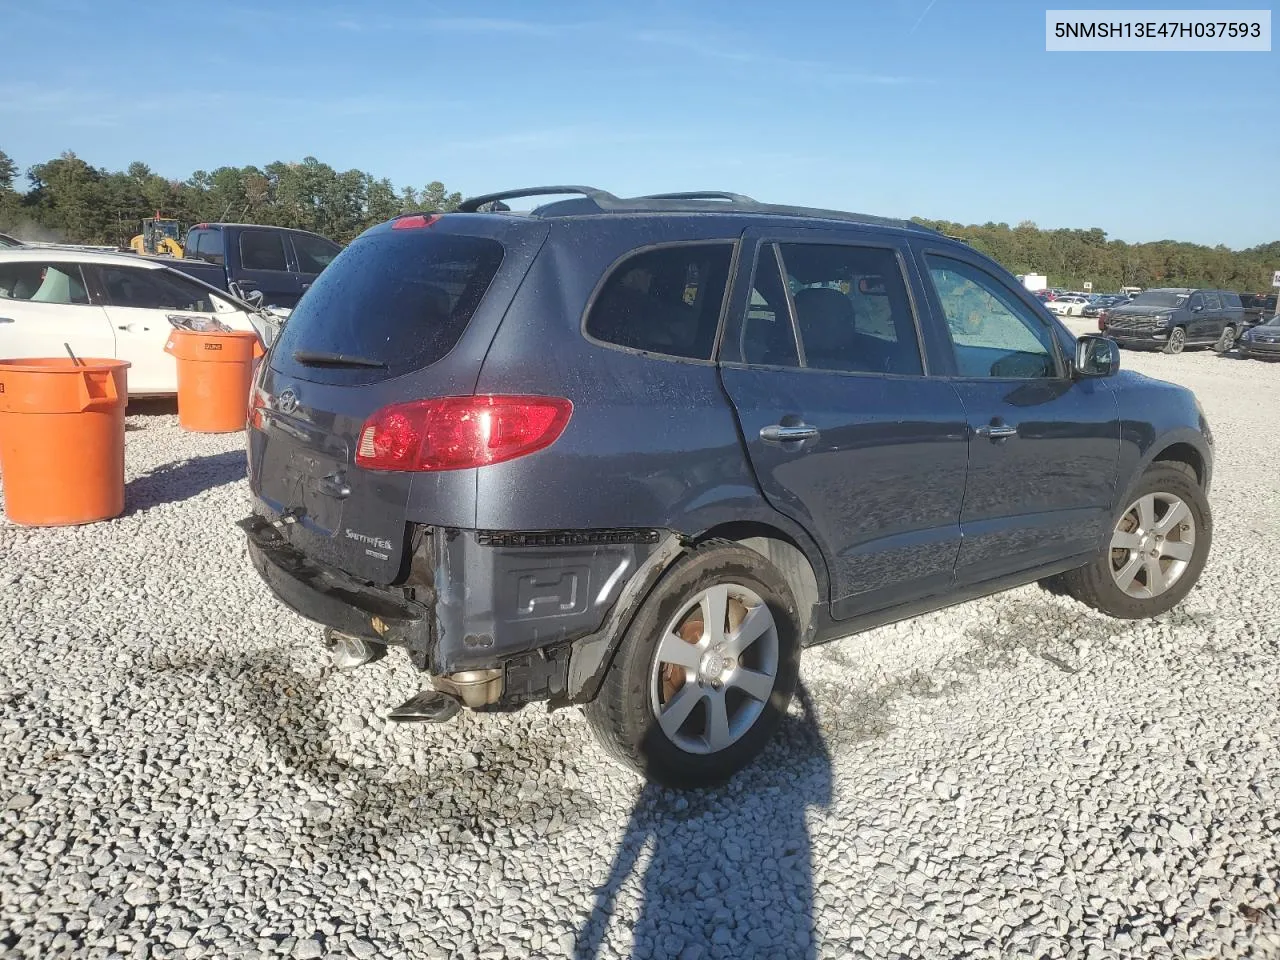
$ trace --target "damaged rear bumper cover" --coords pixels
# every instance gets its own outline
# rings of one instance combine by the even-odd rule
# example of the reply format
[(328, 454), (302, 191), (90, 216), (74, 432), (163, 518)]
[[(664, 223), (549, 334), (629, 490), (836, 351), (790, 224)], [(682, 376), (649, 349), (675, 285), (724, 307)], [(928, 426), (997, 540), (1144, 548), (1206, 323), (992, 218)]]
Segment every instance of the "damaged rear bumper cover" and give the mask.
[(413, 553), (403, 582), (388, 586), (369, 583), (306, 557), (269, 518), (256, 514), (237, 523), (247, 533), (250, 561), (278, 599), (300, 615), (336, 630), (389, 645), (404, 646), (416, 666), (435, 677), (496, 668), (503, 671), (503, 692), (496, 709), (511, 709), (539, 699), (562, 703), (582, 702), (593, 697), (617, 639), (634, 610), (682, 546), (679, 536), (661, 530), (628, 530), (499, 532), (419, 527), (415, 532)]

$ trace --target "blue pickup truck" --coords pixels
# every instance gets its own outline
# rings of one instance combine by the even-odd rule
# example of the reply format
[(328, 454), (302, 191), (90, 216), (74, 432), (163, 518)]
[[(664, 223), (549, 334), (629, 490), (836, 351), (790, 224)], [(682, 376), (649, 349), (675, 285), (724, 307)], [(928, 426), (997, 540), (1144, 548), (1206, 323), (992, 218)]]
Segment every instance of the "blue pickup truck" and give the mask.
[(319, 274), (342, 249), (339, 245), (319, 235), (301, 230), (272, 226), (223, 223), (201, 223), (192, 227), (185, 237), (183, 259), (173, 258), (169, 266), (226, 291), (234, 282), (242, 294), (251, 296), (256, 292), (261, 292), (263, 305), (292, 308)]

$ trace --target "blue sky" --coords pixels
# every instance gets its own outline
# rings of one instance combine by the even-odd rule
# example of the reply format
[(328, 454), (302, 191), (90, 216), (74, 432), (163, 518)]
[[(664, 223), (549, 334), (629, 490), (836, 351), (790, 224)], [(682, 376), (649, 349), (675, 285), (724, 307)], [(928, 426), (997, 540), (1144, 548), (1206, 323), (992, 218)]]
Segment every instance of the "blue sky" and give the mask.
[(1099, 227), (1130, 242), (1168, 238), (1241, 247), (1280, 239), (1280, 53), (1045, 53), (1043, 4), (925, 0), (747, 2), (639, 0), (626, 4), (273, 2), (115, 4), (91, 0), (0, 0), (7, 41), (0, 77), (0, 146), (24, 168), (69, 148), (95, 165), (117, 169), (138, 158), (169, 177), (184, 178), (195, 170), (315, 156), (339, 169), (356, 168), (418, 186), (436, 178), (465, 194), (538, 183), (585, 182), (622, 194), (698, 188), (728, 189), (773, 201), (970, 222), (1034, 220), (1042, 226)]

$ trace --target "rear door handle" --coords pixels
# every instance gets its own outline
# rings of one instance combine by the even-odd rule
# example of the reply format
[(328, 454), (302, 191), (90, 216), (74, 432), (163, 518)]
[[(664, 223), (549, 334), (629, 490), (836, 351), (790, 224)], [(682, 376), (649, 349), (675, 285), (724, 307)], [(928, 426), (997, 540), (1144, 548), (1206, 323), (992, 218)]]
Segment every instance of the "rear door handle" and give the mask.
[(6, 317), (0, 317), (0, 323), (11, 324), (15, 322), (12, 318)]
[(990, 424), (978, 426), (974, 431), (977, 435), (994, 441), (1018, 436), (1016, 426)]
[(800, 442), (816, 438), (821, 434), (816, 427), (802, 423), (797, 425), (787, 426), (776, 424), (763, 427), (760, 431), (760, 438), (766, 442), (775, 443)]

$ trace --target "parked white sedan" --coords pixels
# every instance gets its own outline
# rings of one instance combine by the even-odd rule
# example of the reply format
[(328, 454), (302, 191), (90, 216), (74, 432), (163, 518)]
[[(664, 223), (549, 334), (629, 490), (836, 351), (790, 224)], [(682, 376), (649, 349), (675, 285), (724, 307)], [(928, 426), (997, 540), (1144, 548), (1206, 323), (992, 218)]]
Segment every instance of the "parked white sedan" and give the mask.
[(1069, 295), (1057, 298), (1045, 304), (1046, 308), (1051, 312), (1059, 316), (1081, 316), (1085, 307), (1089, 305), (1091, 301), (1087, 296)]
[(163, 349), (176, 323), (216, 320), (235, 330), (254, 330), (269, 344), (279, 320), (202, 282), (172, 270), (159, 261), (128, 254), (102, 253), (54, 247), (0, 249), (0, 358), (64, 357), (68, 344), (77, 356), (129, 360), (128, 385), (130, 396), (176, 394), (176, 360)]

